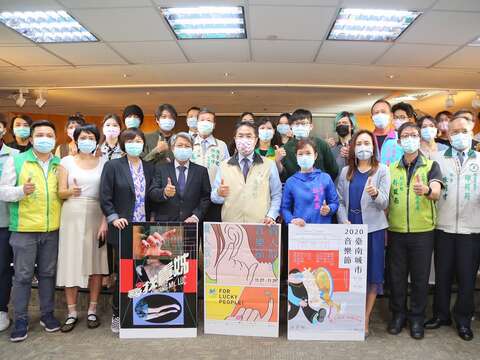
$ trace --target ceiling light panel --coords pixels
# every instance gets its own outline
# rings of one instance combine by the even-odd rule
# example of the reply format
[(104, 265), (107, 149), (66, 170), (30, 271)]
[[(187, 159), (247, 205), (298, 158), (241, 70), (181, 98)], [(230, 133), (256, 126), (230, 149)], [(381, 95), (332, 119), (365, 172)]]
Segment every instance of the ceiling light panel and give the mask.
[(360, 9), (342, 8), (339, 13), (335, 22), (328, 36), (328, 40), (372, 41), (394, 41), (423, 13), (419, 11), (393, 10), (367, 9)]
[(0, 22), (24, 36), (37, 43), (61, 43), (84, 42), (95, 42), (99, 40), (92, 34), (81, 24), (65, 11), (60, 10), (58, 11), (29, 11), (21, 12), (17, 11), (11, 12), (5, 11), (0, 13)]
[(240, 6), (232, 7), (220, 6), (214, 7), (179, 7), (161, 8), (162, 13), (177, 38), (181, 40), (184, 39), (244, 39), (247, 37), (245, 23), (244, 9)]

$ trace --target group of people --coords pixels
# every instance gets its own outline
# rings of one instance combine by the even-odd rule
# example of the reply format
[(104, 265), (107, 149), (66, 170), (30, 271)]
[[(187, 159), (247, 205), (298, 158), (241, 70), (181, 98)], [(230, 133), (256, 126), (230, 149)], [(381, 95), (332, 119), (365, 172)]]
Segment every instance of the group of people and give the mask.
[[(426, 115), (418, 118), (410, 104), (402, 103), (393, 106), (381, 98), (370, 108), (374, 131), (359, 129), (354, 113), (340, 112), (333, 122), (338, 138), (321, 139), (311, 135), (314, 126), (311, 111), (301, 109), (280, 115), (276, 121), (266, 118), (255, 119), (252, 113), (243, 113), (236, 124), (232, 140), (227, 143), (215, 137), (216, 116), (212, 110), (193, 107), (187, 111), (188, 132), (174, 132), (178, 114), (171, 104), (160, 105), (155, 113), (156, 131), (146, 134), (141, 129), (145, 116), (138, 105), (128, 105), (121, 116), (106, 114), (100, 130), (77, 114), (69, 118), (65, 130), (70, 140), (56, 148), (57, 128), (48, 120), (33, 121), (27, 115), (15, 115), (9, 125), (4, 116), (0, 121), (0, 331), (9, 328), (8, 306), (11, 292), (14, 317), (10, 340), (17, 342), (27, 339), (29, 322), (28, 309), (33, 277), (37, 278), (41, 314), (40, 323), (47, 332), (72, 332), (78, 321), (77, 302), (78, 288), (89, 288), (90, 300), (85, 321), (90, 329), (100, 325), (97, 307), (103, 276), (115, 271), (118, 260), (119, 234), (131, 222), (160, 221), (198, 223), (213, 221), (293, 225), (340, 223), (338, 224), (368, 224), (368, 263), (365, 331), (368, 335), (370, 316), (378, 294), (382, 294), (385, 279), (389, 286), (392, 317), (387, 329), (390, 334), (399, 334), (408, 322), (411, 336), (416, 339), (424, 338), (424, 329), (435, 329), (455, 322), (458, 334), (463, 340), (471, 340), (475, 282), (480, 260), (480, 227), (477, 216), (480, 212), (480, 154), (476, 150), (473, 113), (463, 110), (454, 114), (444, 111), (433, 117)], [(61, 323), (54, 315), (55, 286), (65, 287), (67, 318)], [(425, 319), (432, 253), (434, 257), (436, 281), (432, 319)], [(119, 296), (117, 279), (113, 293), (111, 330), (119, 332)], [(455, 307), (450, 312), (450, 297), (454, 278), (459, 286)], [(8, 130), (13, 137), (13, 143), (2, 142)], [(410, 303), (406, 299), (410, 282)]]

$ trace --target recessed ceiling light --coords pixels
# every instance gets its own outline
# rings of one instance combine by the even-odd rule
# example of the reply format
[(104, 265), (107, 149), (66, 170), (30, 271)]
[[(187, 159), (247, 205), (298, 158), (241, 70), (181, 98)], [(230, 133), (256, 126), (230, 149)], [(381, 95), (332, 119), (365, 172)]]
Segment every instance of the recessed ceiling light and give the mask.
[(369, 92), (368, 94), (367, 92), (367, 96), (372, 96), (373, 94)]
[(480, 37), (476, 39), (476, 40), (469, 44), (469, 46), (480, 46)]
[(366, 9), (360, 9), (342, 8), (339, 13), (333, 26), (328, 36), (328, 40), (342, 40), (365, 41), (394, 41), (405, 31), (422, 12), (418, 11), (394, 10)]
[(177, 7), (161, 8), (162, 13), (178, 40), (179, 39), (244, 39), (247, 37), (245, 23), (244, 10), (242, 6), (214, 6), (212, 7)]
[(5, 11), (0, 13), (0, 22), (24, 36), (37, 43), (58, 43), (81, 42), (95, 42), (99, 40), (70, 15), (64, 11), (61, 10), (57, 11), (29, 11), (21, 12), (17, 11), (11, 12)]
[(395, 75), (391, 74), (390, 73), (387, 77), (390, 79), (394, 79), (395, 77)]

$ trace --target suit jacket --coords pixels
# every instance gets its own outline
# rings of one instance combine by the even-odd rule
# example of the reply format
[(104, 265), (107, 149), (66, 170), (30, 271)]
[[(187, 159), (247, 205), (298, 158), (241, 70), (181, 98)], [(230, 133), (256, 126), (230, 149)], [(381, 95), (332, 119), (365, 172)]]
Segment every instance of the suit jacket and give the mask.
[[(109, 243), (117, 244), (118, 239), (118, 231), (113, 227), (112, 222), (119, 218), (124, 218), (132, 222), (135, 203), (135, 192), (133, 180), (130, 170), (127, 156), (121, 158), (108, 161), (105, 165), (101, 176), (100, 195), (100, 202), (101, 208), (109, 224), (109, 235), (108, 239)], [(153, 175), (153, 166), (142, 160), (143, 167), (146, 185), (145, 198), (146, 219), (149, 220), (150, 216), (150, 202), (148, 196), (148, 190), (151, 186)]]
[[(202, 222), (207, 212), (210, 205), (210, 197), (211, 187), (207, 169), (200, 165), (190, 162), (186, 182), (185, 190), (182, 197), (179, 192), (175, 166), (174, 162), (161, 165), (156, 167), (154, 180), (150, 189), (149, 194), (151, 200), (157, 203), (155, 217), (157, 221), (183, 221), (187, 218), (193, 215), (197, 216), (200, 222)], [(169, 176), (176, 189), (175, 197), (169, 198), (164, 197), (164, 189), (168, 181)]]

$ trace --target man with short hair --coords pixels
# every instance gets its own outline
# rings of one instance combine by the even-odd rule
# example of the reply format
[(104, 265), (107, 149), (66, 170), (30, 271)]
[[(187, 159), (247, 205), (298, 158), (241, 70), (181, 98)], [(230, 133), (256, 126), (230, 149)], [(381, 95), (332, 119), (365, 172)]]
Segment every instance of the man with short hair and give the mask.
[(458, 291), (453, 312), (458, 334), (462, 339), (468, 341), (473, 339), (473, 333), (471, 329), (471, 320), (474, 313), (474, 296), (476, 272), (476, 260), (480, 255), (480, 224), (478, 220), (480, 216), (480, 153), (471, 149), (473, 130), (472, 123), (465, 116), (454, 116), (449, 123), (449, 137), (451, 146), (442, 153), (435, 154), (433, 158), (440, 166), (445, 186), (437, 205), (438, 212), (435, 245), (435, 293), (433, 311), (434, 317), (425, 323), (425, 328), (434, 329), (451, 324), (450, 307), (451, 290), (453, 279), (457, 279)]
[(329, 174), (333, 181), (336, 179), (339, 170), (336, 161), (328, 144), (322, 139), (310, 136), (310, 133), (313, 129), (313, 119), (312, 114), (309, 110), (301, 109), (296, 109), (291, 116), (291, 126), (294, 137), (287, 142), (284, 146), (286, 154), (282, 161), (282, 168), (280, 171), (283, 181), (287, 179), (298, 171), (300, 168), (297, 163), (296, 152), (296, 145), (300, 139), (309, 138), (314, 142), (318, 152), (318, 155), (313, 166)]
[(173, 130), (175, 126), (177, 118), (177, 112), (173, 105), (169, 104), (161, 104), (155, 112), (155, 120), (158, 126), (158, 129), (152, 132), (145, 134), (145, 145), (142, 157), (145, 161), (151, 162), (155, 164), (162, 164), (168, 162), (173, 161), (173, 155), (170, 150), (168, 143), (173, 134)]
[(33, 123), (31, 127), (31, 140), (33, 147), (27, 151), (9, 158), (5, 164), (0, 182), (0, 200), (10, 202), (10, 220), (9, 229), (12, 233), (10, 239), (10, 244), (13, 250), (15, 275), (13, 281), (14, 326), (11, 333), (11, 341), (16, 342), (25, 340), (28, 335), (28, 305), (30, 300), (32, 279), (37, 265), (38, 289), (41, 315), (40, 323), (48, 333), (60, 330), (60, 323), (54, 316), (55, 277), (56, 273), (58, 248), (58, 231), (60, 223), (61, 201), (58, 194), (58, 187), (57, 168), (61, 160), (52, 154), (55, 144), (56, 138), (54, 125), (49, 120), (41, 120)]
[(192, 106), (187, 110), (186, 115), (186, 119), (187, 125), (189, 129), (188, 133), (194, 140), (198, 134), (197, 127), (198, 119), (198, 115), (201, 109), (195, 106)]
[(211, 194), (212, 203), (222, 204), (221, 219), (225, 222), (248, 223), (264, 223), (268, 225), (273, 224), (278, 216), (281, 203), (282, 187), (275, 162), (255, 153), (255, 146), (258, 140), (258, 131), (254, 124), (244, 121), (237, 124), (235, 130), (235, 142), (237, 151), (235, 155), (226, 160), (222, 161), (216, 175)]

